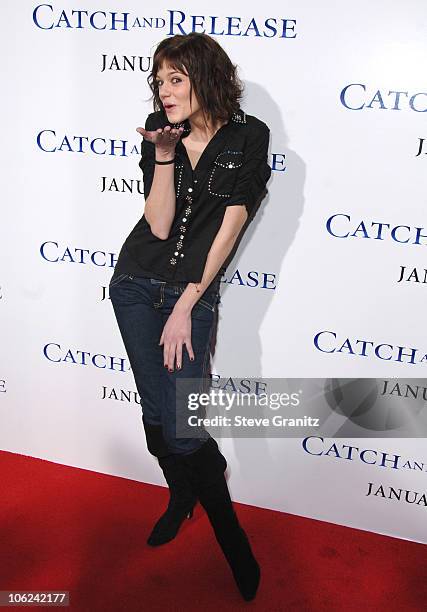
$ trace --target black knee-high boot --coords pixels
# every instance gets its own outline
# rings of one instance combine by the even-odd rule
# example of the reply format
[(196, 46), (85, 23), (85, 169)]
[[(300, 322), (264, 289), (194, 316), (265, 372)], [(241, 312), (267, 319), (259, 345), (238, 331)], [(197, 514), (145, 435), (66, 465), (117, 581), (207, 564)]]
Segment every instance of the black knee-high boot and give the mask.
[(193, 491), (186, 468), (180, 459), (179, 455), (171, 454), (164, 439), (161, 425), (150, 425), (143, 419), (147, 442), (147, 447), (150, 453), (156, 456), (169, 488), (170, 497), (167, 509), (155, 524), (147, 542), (150, 546), (158, 546), (166, 543), (174, 539), (186, 517), (191, 518), (197, 499)]
[(217, 540), (230, 566), (236, 583), (243, 598), (247, 601), (254, 599), (260, 580), (260, 567), (253, 554), (246, 534), (240, 525), (233, 507), (224, 473), (228, 463), (220, 452), (214, 439), (210, 438), (199, 450), (183, 457), (188, 466), (192, 477), (194, 490), (206, 512), (213, 528)]

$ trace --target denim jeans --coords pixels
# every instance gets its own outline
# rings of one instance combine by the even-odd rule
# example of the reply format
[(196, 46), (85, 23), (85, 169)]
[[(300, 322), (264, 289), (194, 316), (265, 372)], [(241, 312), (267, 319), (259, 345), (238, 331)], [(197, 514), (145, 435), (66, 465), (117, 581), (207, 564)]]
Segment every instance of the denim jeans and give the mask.
[(211, 340), (216, 321), (218, 304), (220, 300), (220, 290), (218, 282), (211, 284), (194, 306), (191, 313), (191, 341), (195, 359), (191, 362), (185, 345), (182, 350), (182, 369), (170, 372), (164, 366), (163, 345), (159, 346), (160, 337), (167, 320), (180, 296), (187, 286), (186, 282), (163, 281), (153, 278), (139, 277), (128, 274), (113, 274), (109, 286), (109, 293), (116, 318), (141, 400), (142, 413), (144, 421), (152, 425), (161, 425), (164, 439), (171, 453), (186, 454), (196, 451), (206, 442), (206, 438), (178, 438), (176, 434), (176, 380), (180, 378), (194, 378), (207, 380)]

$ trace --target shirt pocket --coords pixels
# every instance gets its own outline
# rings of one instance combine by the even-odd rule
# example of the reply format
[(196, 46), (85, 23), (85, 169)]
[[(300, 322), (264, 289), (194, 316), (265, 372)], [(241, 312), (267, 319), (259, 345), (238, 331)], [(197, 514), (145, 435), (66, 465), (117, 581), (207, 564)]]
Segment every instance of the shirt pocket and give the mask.
[(243, 152), (238, 150), (229, 150), (219, 153), (215, 158), (208, 182), (208, 192), (212, 195), (222, 197), (229, 197), (232, 195), (237, 176), (239, 169), (243, 164), (244, 158)]

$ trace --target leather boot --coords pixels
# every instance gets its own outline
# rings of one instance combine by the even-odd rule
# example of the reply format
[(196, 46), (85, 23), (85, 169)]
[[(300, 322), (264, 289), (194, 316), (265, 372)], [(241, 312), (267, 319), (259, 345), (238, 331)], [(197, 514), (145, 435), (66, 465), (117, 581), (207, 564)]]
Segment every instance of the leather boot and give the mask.
[(169, 542), (176, 536), (181, 525), (186, 517), (191, 518), (197, 499), (190, 484), (186, 467), (182, 462), (179, 455), (171, 454), (163, 435), (162, 426), (148, 423), (143, 416), (142, 418), (146, 437), (147, 447), (150, 453), (156, 457), (163, 472), (169, 488), (170, 497), (167, 509), (154, 526), (147, 542), (150, 546), (157, 546)]
[(214, 531), (217, 540), (228, 562), (241, 595), (247, 601), (254, 599), (260, 580), (260, 567), (253, 554), (246, 533), (240, 525), (232, 503), (224, 473), (228, 463), (220, 452), (217, 443), (213, 438), (209, 438), (200, 449), (193, 453), (183, 456), (183, 460), (187, 463), (191, 474), (194, 490), (207, 514)]
[(156, 546), (164, 544), (174, 539), (186, 517), (191, 518), (193, 514), (193, 509), (197, 501), (197, 497), (193, 492), (191, 485), (188, 479), (187, 471), (181, 461), (180, 455), (173, 454), (158, 459), (159, 464), (163, 471), (164, 475), (169, 487), (170, 497), (167, 509), (156, 523), (147, 541), (150, 546)]

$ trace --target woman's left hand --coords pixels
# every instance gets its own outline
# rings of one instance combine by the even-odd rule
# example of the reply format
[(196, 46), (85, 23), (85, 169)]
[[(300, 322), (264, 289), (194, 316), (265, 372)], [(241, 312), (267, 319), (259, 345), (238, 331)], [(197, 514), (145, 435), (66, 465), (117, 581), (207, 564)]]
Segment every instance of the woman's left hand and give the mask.
[(175, 366), (175, 357), (176, 359), (176, 365), (177, 369), (181, 369), (182, 365), (182, 355), (183, 345), (185, 345), (191, 360), (195, 360), (191, 342), (191, 311), (174, 308), (165, 325), (160, 340), (159, 345), (163, 344), (164, 350), (164, 364), (171, 373)]

